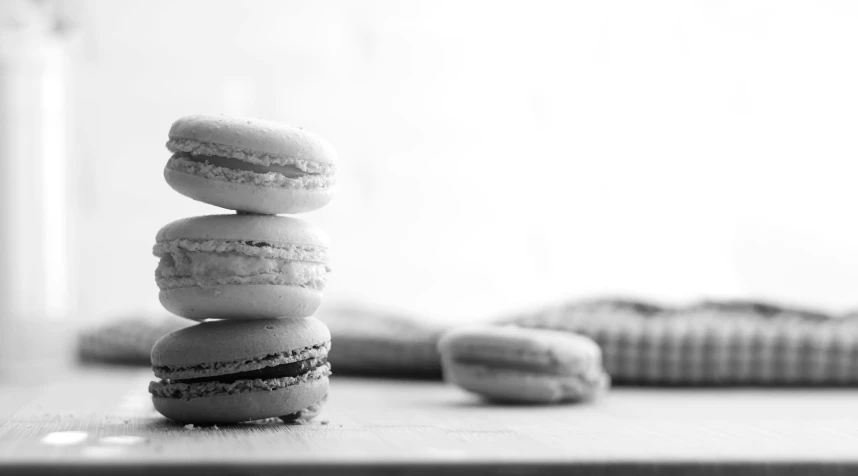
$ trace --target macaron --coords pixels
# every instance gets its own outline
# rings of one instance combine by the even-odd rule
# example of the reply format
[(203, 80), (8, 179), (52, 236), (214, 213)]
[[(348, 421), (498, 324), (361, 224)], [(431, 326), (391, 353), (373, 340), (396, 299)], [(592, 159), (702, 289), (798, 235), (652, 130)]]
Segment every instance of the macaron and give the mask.
[(597, 344), (587, 337), (563, 332), (507, 326), (478, 325), (451, 329), (440, 338), (438, 346), (441, 355), (445, 379), (462, 388), (492, 401), (543, 404), (587, 400), (599, 395), (609, 387), (610, 379), (602, 368), (601, 351)]
[(173, 153), (164, 170), (165, 179), (173, 189), (192, 199), (227, 209), (262, 214), (288, 214), (306, 212), (318, 209), (329, 203), (334, 196), (337, 154), (333, 147), (321, 138), (300, 128), (266, 120), (218, 115), (192, 115), (183, 117), (173, 123), (166, 146)]
[(159, 381), (150, 382), (149, 389), (156, 410), (169, 419), (184, 423), (234, 423), (282, 416), (287, 422), (295, 419), (289, 415), (298, 414), (302, 420), (316, 415), (328, 392), (330, 368), (326, 358), (330, 347), (330, 333), (322, 322), (314, 318), (286, 318), (280, 319), (245, 321), (216, 321), (206, 322), (170, 333), (156, 342), (151, 353), (152, 368)]
[(163, 227), (157, 234), (153, 254), (160, 259), (155, 273), (161, 303), (171, 313), (194, 320), (217, 319), (250, 319), (312, 316), (320, 305), (326, 280), (329, 240), (325, 233), (308, 222), (296, 218), (279, 216), (234, 214), (193, 217), (175, 221)]

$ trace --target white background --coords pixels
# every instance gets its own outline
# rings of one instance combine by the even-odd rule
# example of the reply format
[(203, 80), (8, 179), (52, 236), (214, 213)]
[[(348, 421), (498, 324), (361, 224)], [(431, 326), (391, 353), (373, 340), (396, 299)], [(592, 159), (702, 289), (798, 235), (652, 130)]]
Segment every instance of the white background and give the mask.
[(152, 250), (156, 230), (173, 219), (219, 211), (174, 193), (161, 175), (169, 154), (164, 146), (171, 122), (184, 114), (221, 112), (268, 118), (302, 126), (327, 138), (340, 151), (341, 192), (328, 208), (303, 216), (325, 228), (333, 240), (334, 261), (325, 302), (361, 301), (405, 310), (440, 320), (471, 320), (554, 301), (598, 294), (628, 294), (676, 303), (702, 297), (761, 297), (841, 311), (858, 307), (858, 227), (855, 217), (858, 146), (858, 2), (836, 1), (375, 2), (185, 1), (112, 2), (92, 0), (81, 2), (81, 42), (71, 56), (68, 185), (67, 310), (73, 317), (98, 319), (136, 309), (158, 309)]

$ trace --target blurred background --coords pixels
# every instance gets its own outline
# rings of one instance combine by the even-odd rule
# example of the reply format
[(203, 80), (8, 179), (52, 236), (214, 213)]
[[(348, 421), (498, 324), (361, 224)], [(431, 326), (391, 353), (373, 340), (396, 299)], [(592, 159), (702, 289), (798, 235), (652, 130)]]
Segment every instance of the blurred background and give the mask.
[(676, 303), (704, 297), (759, 297), (841, 312), (858, 306), (858, 223), (854, 218), (858, 115), (858, 4), (847, 1), (607, 1), (603, 2), (395, 1), (49, 1), (3, 0), (0, 4), (0, 145), (2, 205), (0, 332), (10, 336), (19, 321), (94, 322), (122, 314), (159, 311), (151, 249), (158, 228), (180, 217), (223, 212), (172, 192), (163, 179), (167, 132), (174, 119), (192, 113), (223, 113), (266, 118), (304, 127), (328, 139), (339, 151), (342, 172), (338, 197), (326, 209), (303, 216), (326, 229), (333, 242), (333, 265), (325, 304), (359, 302), (399, 309), (444, 322), (473, 320), (581, 296), (622, 293)]

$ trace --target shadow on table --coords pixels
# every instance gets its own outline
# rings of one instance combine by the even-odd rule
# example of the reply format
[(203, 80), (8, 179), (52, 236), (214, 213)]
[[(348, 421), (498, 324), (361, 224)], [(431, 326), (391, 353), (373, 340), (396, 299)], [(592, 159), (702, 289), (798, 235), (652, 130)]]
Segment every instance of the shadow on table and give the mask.
[(484, 409), (494, 408), (503, 409), (549, 409), (566, 408), (571, 409), (587, 407), (600, 403), (598, 399), (594, 400), (576, 401), (564, 403), (528, 403), (504, 401), (494, 401), (475, 397), (468, 399), (464, 399), (452, 401), (445, 401), (423, 402), (424, 405), (434, 407), (473, 409), (483, 408)]
[(318, 425), (320, 423), (314, 420), (307, 423), (286, 423), (277, 418), (272, 418), (250, 422), (222, 424), (202, 424), (202, 425), (182, 423), (167, 419), (154, 417), (154, 418), (140, 423), (139, 428), (148, 432), (166, 432), (170, 433), (181, 432), (240, 431), (256, 431), (270, 429), (295, 428)]

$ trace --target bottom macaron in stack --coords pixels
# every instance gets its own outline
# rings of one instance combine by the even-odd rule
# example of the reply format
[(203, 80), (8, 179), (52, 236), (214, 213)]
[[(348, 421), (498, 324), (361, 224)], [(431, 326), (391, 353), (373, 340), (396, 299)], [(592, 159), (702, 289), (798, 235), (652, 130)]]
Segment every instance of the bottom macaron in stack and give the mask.
[(322, 322), (312, 317), (238, 321), (209, 321), (171, 333), (159, 340), (152, 349), (153, 370), (160, 381), (149, 383), (155, 409), (170, 419), (185, 423), (234, 423), (276, 417), (289, 421), (312, 418), (318, 412), (328, 393), (330, 369), (327, 358), (330, 347), (330, 333)]
[(541, 404), (589, 400), (603, 393), (610, 385), (610, 378), (603, 369), (600, 347), (587, 337), (553, 331), (502, 326), (483, 325), (457, 328), (446, 333), (438, 343), (446, 380), (491, 401)]

